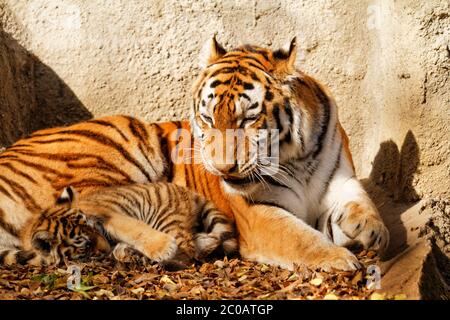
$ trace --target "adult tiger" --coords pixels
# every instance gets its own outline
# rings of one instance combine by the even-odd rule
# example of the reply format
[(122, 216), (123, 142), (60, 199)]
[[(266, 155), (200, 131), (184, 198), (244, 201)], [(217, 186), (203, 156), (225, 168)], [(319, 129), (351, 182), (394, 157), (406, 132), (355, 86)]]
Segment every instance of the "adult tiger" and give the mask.
[[(35, 208), (41, 208), (52, 202), (66, 185), (71, 185), (84, 192), (106, 185), (167, 180), (190, 188), (212, 200), (220, 210), (234, 216), (239, 234), (240, 253), (245, 258), (290, 267), (295, 263), (328, 270), (332, 268), (350, 270), (359, 267), (355, 256), (343, 246), (358, 243), (373, 250), (384, 250), (388, 242), (388, 233), (375, 207), (355, 177), (347, 136), (338, 121), (335, 102), (325, 88), (312, 78), (295, 69), (296, 46), (295, 39), (291, 42), (289, 49), (273, 51), (255, 46), (244, 46), (228, 52), (213, 38), (201, 53), (203, 69), (195, 84), (191, 124), (193, 133), (198, 139), (203, 160), (202, 164), (173, 162), (171, 156), (178, 142), (171, 138), (180, 128), (191, 129), (187, 121), (158, 124), (146, 124), (135, 119), (121, 116), (92, 120), (69, 127), (44, 130), (18, 142), (0, 156), (0, 244), (5, 245), (20, 245), (15, 236)], [(250, 143), (257, 145), (259, 137), (251, 133), (253, 129), (278, 129), (280, 142), (279, 171), (264, 175), (266, 169), (259, 160), (244, 155), (245, 163), (234, 161), (217, 161), (213, 155), (216, 144), (205, 137), (212, 127), (223, 134), (224, 148), (230, 146), (225, 135), (225, 130), (239, 128), (249, 133)], [(232, 153), (236, 159), (248, 148), (239, 149), (236, 145)], [(252, 180), (257, 175), (262, 181)]]
[[(330, 93), (319, 82), (294, 67), (297, 49), (295, 37), (287, 50), (272, 51), (259, 47), (246, 45), (228, 52), (213, 38), (202, 50), (200, 63), (203, 70), (194, 86), (193, 131), (200, 139), (202, 157), (205, 168), (221, 178), (226, 193), (241, 195), (231, 202), (241, 237), (241, 252), (245, 257), (259, 261), (272, 262), (289, 267), (294, 262), (304, 262), (325, 268), (336, 267), (342, 269), (350, 268), (355, 259), (347, 250), (331, 245), (330, 241), (339, 246), (362, 245), (366, 248), (382, 251), (388, 246), (389, 234), (376, 208), (356, 178), (347, 135), (339, 122), (336, 104)], [(262, 161), (240, 154), (246, 150), (228, 140), (227, 129), (239, 129), (246, 131), (253, 146), (261, 141), (256, 129), (277, 129), (279, 133), (279, 171), (266, 168)], [(223, 148), (233, 146), (234, 161), (216, 161), (217, 157), (213, 157), (217, 142), (201, 138), (211, 128), (222, 132)], [(244, 202), (250, 205), (250, 210), (241, 210), (234, 204)], [(316, 226), (322, 233), (317, 232), (311, 226)]]

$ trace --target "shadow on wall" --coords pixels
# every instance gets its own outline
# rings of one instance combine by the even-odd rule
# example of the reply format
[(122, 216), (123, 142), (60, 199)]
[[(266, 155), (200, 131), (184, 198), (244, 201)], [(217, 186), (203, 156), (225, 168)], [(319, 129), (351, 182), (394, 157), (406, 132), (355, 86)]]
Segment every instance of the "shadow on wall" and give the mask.
[(0, 29), (0, 147), (8, 145), (36, 130), (49, 127), (68, 125), (83, 120), (91, 118), (92, 114), (86, 109), (73, 92), (51, 68), (43, 63), (34, 55), (21, 46), (17, 41), (4, 31)]
[(362, 181), (364, 186), (378, 208), (390, 232), (391, 238), (390, 244), (385, 259), (388, 259), (403, 251), (407, 246), (407, 231), (401, 219), (401, 215), (416, 203), (420, 198), (414, 189), (413, 182), (414, 176), (417, 171), (419, 164), (419, 147), (415, 137), (411, 130), (407, 132), (400, 150), (395, 142), (391, 140), (381, 143), (378, 151), (374, 159), (372, 169), (369, 178)]
[(369, 177), (371, 181), (380, 187), (396, 201), (411, 202), (420, 200), (412, 184), (414, 175), (417, 171), (419, 164), (419, 148), (413, 133), (409, 129), (405, 137), (400, 150), (395, 143), (391, 140), (381, 143), (379, 150), (374, 160), (372, 170)]

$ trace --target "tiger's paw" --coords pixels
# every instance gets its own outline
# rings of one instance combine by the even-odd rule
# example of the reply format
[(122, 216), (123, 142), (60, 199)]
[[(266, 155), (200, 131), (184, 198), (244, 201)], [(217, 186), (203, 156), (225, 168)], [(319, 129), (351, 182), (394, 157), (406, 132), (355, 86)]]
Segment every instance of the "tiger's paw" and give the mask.
[(160, 239), (149, 241), (143, 248), (142, 253), (148, 258), (153, 261), (158, 262), (163, 262), (171, 259), (177, 254), (178, 248), (175, 238), (167, 234), (162, 234)]
[(220, 239), (216, 236), (205, 233), (202, 232), (195, 235), (195, 258), (200, 261), (204, 259), (214, 251), (220, 244)]
[(316, 253), (315, 258), (308, 266), (314, 269), (320, 269), (326, 272), (329, 272), (334, 270), (347, 271), (352, 271), (360, 269), (361, 265), (355, 255), (345, 248), (333, 245), (331, 248), (325, 249)]
[(363, 247), (364, 249), (376, 251), (382, 253), (387, 248), (389, 241), (389, 233), (380, 216), (374, 209), (369, 208), (365, 208), (361, 205), (355, 202), (351, 202), (346, 205), (345, 210), (337, 220), (335, 223), (339, 228), (335, 234), (334, 242), (338, 245), (349, 247)]
[(216, 235), (205, 233), (198, 233), (195, 237), (195, 243), (196, 253), (195, 258), (200, 261), (201, 261), (210, 255), (214, 252), (218, 251), (219, 254), (231, 257), (237, 255), (239, 251), (238, 242), (235, 237), (221, 238)]
[(127, 244), (122, 242), (123, 243), (118, 243), (114, 248), (112, 252), (114, 259), (118, 261), (123, 263), (130, 262), (138, 255), (139, 255), (139, 252)]

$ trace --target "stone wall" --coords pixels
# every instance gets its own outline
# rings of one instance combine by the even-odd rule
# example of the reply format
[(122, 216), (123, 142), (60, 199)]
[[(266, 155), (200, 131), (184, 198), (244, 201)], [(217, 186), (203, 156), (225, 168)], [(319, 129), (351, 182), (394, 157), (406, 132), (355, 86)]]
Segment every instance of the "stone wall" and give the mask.
[(0, 146), (5, 146), (31, 131), (44, 127), (65, 124), (95, 116), (121, 113), (133, 115), (153, 121), (181, 118), (188, 115), (191, 83), (198, 72), (197, 55), (204, 41), (217, 31), (219, 41), (229, 48), (245, 42), (277, 48), (297, 36), (300, 48), (297, 63), (299, 67), (319, 79), (331, 88), (339, 104), (341, 121), (349, 134), (359, 177), (368, 177), (395, 199), (415, 200), (423, 196), (450, 197), (450, 3), (446, 0), (374, 0), (348, 1), (338, 0), (192, 1), (102, 0), (94, 1), (72, 0), (0, 0), (0, 71)]

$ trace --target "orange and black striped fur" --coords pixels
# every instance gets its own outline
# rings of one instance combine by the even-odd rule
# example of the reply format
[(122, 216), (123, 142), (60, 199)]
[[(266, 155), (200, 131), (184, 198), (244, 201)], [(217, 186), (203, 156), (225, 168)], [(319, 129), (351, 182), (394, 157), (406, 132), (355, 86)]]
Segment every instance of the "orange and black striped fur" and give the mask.
[(237, 253), (237, 242), (233, 222), (228, 216), (216, 209), (212, 202), (185, 188), (169, 183), (134, 184), (122, 186), (101, 188), (91, 193), (79, 196), (72, 187), (67, 187), (54, 205), (33, 219), (24, 229), (21, 235), (22, 249), (5, 252), (2, 259), (5, 264), (24, 263), (39, 265), (57, 264), (65, 260), (85, 260), (92, 257), (109, 253), (110, 245), (114, 247), (112, 254), (118, 261), (127, 261), (132, 252), (141, 253), (151, 260), (160, 262), (164, 265), (183, 267), (194, 260), (202, 260), (214, 252), (219, 252), (227, 255)]
[[(343, 246), (359, 244), (369, 249), (382, 251), (388, 244), (388, 233), (375, 207), (356, 178), (345, 132), (339, 122), (335, 101), (325, 87), (312, 78), (295, 68), (296, 44), (294, 39), (288, 49), (274, 51), (254, 46), (243, 46), (227, 52), (214, 38), (202, 50), (202, 71), (194, 86), (191, 121), (159, 124), (147, 124), (132, 118), (119, 116), (92, 120), (68, 127), (43, 130), (19, 141), (0, 155), (0, 243), (4, 246), (20, 245), (17, 235), (32, 215), (52, 202), (65, 185), (72, 185), (83, 194), (104, 186), (161, 181), (170, 181), (193, 190), (213, 201), (217, 208), (235, 219), (239, 236), (240, 253), (244, 258), (290, 267), (295, 263), (325, 269), (355, 269), (358, 265), (357, 258)], [(266, 167), (263, 160), (246, 154), (247, 146), (261, 144), (265, 137), (255, 132), (265, 132), (278, 129), (279, 153), (279, 168)], [(223, 134), (223, 149), (231, 149), (232, 161), (219, 161), (213, 155), (218, 144), (208, 137), (208, 131), (214, 130)], [(200, 154), (201, 163), (178, 162), (173, 159), (180, 145), (188, 147), (187, 151)], [(246, 133), (245, 148), (235, 148), (227, 139), (225, 132), (231, 129), (240, 129)], [(187, 136), (180, 133), (183, 128), (190, 131), (197, 140), (186, 143), (191, 134)]]

